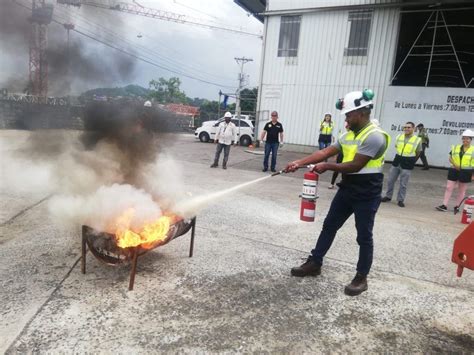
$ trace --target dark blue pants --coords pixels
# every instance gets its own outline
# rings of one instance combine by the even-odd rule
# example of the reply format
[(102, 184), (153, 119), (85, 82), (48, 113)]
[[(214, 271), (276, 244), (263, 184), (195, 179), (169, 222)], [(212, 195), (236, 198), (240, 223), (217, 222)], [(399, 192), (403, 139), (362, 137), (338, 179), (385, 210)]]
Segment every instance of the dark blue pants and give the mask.
[(270, 151), (272, 155), (271, 164), (271, 170), (275, 170), (276, 166), (277, 152), (279, 147), (279, 143), (270, 143), (266, 142), (265, 145), (265, 152), (264, 161), (263, 163), (264, 169), (268, 169), (268, 162), (270, 153)]
[(368, 274), (372, 265), (373, 253), (373, 230), (375, 215), (379, 207), (381, 200), (380, 196), (369, 200), (362, 200), (351, 197), (350, 189), (344, 187), (339, 189), (332, 202), (328, 213), (324, 221), (322, 230), (315, 247), (311, 252), (311, 258), (316, 262), (322, 265), (324, 257), (330, 248), (332, 244), (337, 232), (351, 215), (354, 214), (357, 233), (357, 242), (359, 245), (359, 257), (357, 265), (357, 272), (364, 275)]

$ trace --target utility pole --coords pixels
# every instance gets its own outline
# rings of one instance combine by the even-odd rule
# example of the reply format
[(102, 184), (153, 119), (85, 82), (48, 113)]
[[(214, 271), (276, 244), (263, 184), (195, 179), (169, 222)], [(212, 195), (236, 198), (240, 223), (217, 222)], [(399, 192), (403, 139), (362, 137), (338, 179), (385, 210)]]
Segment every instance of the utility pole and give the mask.
[(238, 79), (239, 83), (238, 88), (236, 94), (236, 107), (235, 114), (238, 120), (239, 124), (238, 130), (239, 136), (240, 138), (240, 130), (241, 110), (241, 90), (242, 90), (245, 78), (244, 75), (243, 68), (246, 63), (254, 60), (250, 58), (240, 57), (241, 58), (235, 57), (234, 59), (240, 67), (240, 71)]

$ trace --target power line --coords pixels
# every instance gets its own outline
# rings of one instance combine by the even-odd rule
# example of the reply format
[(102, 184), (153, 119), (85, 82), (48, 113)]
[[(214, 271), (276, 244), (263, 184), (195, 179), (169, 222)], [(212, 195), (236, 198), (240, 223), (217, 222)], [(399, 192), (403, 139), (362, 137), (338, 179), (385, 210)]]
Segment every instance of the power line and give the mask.
[[(176, 70), (171, 69), (150, 60), (146, 58), (141, 57), (122, 48), (116, 46), (99, 39), (82, 31), (78, 30), (74, 28), (73, 31), (108, 47), (116, 50), (120, 52), (133, 58), (151, 65), (170, 72), (179, 75), (214, 86), (221, 87), (233, 88), (232, 86), (228, 86), (202, 79), (196, 77)], [(31, 8), (14, 0), (14, 3), (29, 10), (33, 10)], [(56, 23), (62, 26), (63, 24), (59, 21), (53, 18), (52, 22)]]
[[(65, 12), (67, 16), (74, 16), (78, 18), (82, 21), (91, 25), (99, 29), (104, 32), (109, 33), (112, 37), (116, 37), (117, 39), (135, 47), (140, 48), (144, 51), (149, 53), (154, 56), (158, 57), (172, 65), (177, 63), (184, 67), (189, 68), (186, 70), (197, 71), (202, 74), (220, 79), (231, 81), (232, 79), (210, 73), (206, 72), (201, 68), (184, 63), (177, 60), (168, 58), (153, 50), (142, 45), (133, 42), (127, 39), (122, 38), (121, 36), (109, 29), (90, 20), (79, 14), (70, 14), (69, 12)], [(62, 7), (60, 7), (62, 11), (66, 10)], [(184, 55), (176, 51), (175, 51), (177, 54)], [(128, 23), (126, 24), (131, 27)]]

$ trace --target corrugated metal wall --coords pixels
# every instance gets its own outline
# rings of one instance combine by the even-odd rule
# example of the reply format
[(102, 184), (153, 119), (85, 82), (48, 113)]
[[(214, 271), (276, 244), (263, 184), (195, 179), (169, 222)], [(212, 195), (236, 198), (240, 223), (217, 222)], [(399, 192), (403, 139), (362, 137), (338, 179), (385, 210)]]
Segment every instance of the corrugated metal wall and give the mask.
[[(389, 82), (392, 70), (398, 30), (399, 16), (399, 9), (374, 9), (371, 28), (368, 53), (365, 64), (348, 64), (348, 58), (344, 56), (344, 49), (347, 45), (350, 28), (347, 10), (318, 12), (302, 15), (298, 56), (294, 58), (277, 57), (280, 22), (280, 16), (266, 17), (268, 22), (262, 82), (259, 131), (263, 126), (267, 111), (277, 110), (285, 129), (285, 142), (300, 145), (317, 145), (319, 126), (325, 112), (332, 112), (339, 132), (343, 129), (344, 119), (335, 108), (335, 100), (350, 91), (371, 88), (375, 93), (375, 108), (371, 117), (383, 120), (379, 115), (382, 108), (377, 104), (383, 102), (384, 91)], [(305, 4), (309, 1), (298, 1)]]
[(268, 8), (267, 10), (271, 11), (280, 10), (295, 9), (299, 9), (321, 7), (344, 6), (352, 5), (373, 4), (377, 4), (393, 2), (397, 2), (399, 0), (268, 0)]

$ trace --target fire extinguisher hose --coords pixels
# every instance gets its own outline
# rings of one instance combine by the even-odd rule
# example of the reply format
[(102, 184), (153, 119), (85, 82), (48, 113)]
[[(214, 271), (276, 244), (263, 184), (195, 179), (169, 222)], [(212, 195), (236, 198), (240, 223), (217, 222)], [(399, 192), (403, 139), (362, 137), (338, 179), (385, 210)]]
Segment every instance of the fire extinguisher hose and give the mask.
[(455, 207), (459, 209), (461, 206), (465, 201), (465, 200), (470, 199), (474, 199), (474, 195), (469, 195), (471, 196), (466, 196), (459, 204), (459, 205)]
[[(279, 170), (281, 171), (276, 172), (270, 175), (273, 177), (273, 176), (277, 176), (282, 174), (286, 174), (289, 173), (283, 170)], [(303, 166), (297, 168), (297, 170), (302, 168), (306, 168), (311, 169), (315, 166), (312, 164), (311, 165)]]

